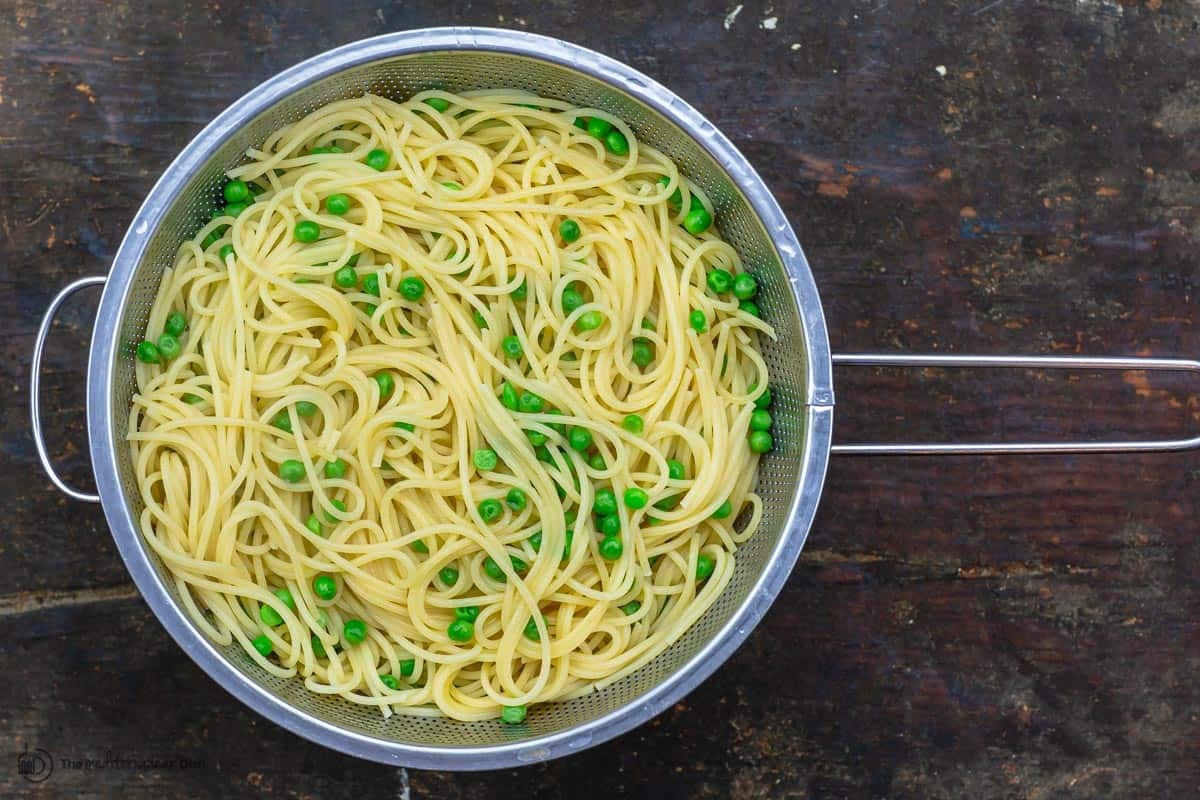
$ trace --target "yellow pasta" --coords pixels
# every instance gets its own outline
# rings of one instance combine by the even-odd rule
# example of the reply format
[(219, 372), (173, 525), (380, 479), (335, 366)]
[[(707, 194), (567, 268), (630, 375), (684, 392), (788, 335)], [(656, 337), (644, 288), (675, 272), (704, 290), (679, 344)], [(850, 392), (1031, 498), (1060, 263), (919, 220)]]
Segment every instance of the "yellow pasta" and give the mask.
[(225, 208), (184, 244), (163, 279), (140, 348), (129, 440), (145, 506), (139, 524), (148, 543), (166, 566), (191, 618), (216, 643), (238, 642), (261, 667), (279, 676), (301, 676), (309, 690), (394, 712), (520, 722), (527, 706), (579, 696), (627, 675), (671, 644), (716, 600), (731, 576), (736, 547), (756, 530), (762, 504), (753, 492), (759, 453), (770, 448), (768, 376), (756, 342), (772, 332), (753, 304), (754, 285), (733, 248), (715, 235), (708, 198), (615, 116), (513, 91), (425, 92), (402, 103), (371, 95), (330, 103), (271, 136), (228, 176)]

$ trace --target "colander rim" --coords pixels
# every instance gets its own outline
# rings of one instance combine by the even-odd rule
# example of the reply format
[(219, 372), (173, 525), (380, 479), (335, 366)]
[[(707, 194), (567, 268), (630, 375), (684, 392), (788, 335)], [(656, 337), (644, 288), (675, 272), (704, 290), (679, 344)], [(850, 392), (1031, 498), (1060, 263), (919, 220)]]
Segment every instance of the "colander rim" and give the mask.
[[(823, 488), (831, 441), (833, 401), (831, 360), (826, 326), (816, 286), (800, 244), (776, 200), (748, 161), (714, 125), (669, 89), (622, 62), (586, 48), (551, 37), (520, 31), (478, 27), (446, 27), (401, 31), (352, 42), (314, 56), (271, 77), (232, 103), (190, 141), (163, 173), (136, 214), (116, 254), (100, 303), (89, 355), (87, 402), (89, 441), (97, 488), (110, 529), (129, 573), (154, 614), (179, 645), (212, 679), (256, 712), (304, 738), (351, 755), (395, 766), (450, 770), (498, 769), (550, 760), (603, 742), (642, 724), (680, 700), (721, 665), (745, 639), (779, 593), (803, 547)], [(112, 385), (120, 344), (118, 335), (134, 277), (149, 242), (180, 192), (234, 131), (298, 90), (344, 70), (376, 61), (425, 52), (465, 50), (508, 53), (570, 68), (605, 83), (656, 110), (703, 146), (740, 190), (769, 235), (789, 279), (807, 344), (805, 429), (799, 478), (778, 543), (742, 603), (709, 642), (671, 675), (645, 693), (599, 717), (550, 734), (504, 744), (451, 746), (400, 743), (370, 736), (315, 717), (267, 690), (230, 665), (172, 598), (154, 565), (120, 486), (117, 448), (127, 444), (115, 439)]]

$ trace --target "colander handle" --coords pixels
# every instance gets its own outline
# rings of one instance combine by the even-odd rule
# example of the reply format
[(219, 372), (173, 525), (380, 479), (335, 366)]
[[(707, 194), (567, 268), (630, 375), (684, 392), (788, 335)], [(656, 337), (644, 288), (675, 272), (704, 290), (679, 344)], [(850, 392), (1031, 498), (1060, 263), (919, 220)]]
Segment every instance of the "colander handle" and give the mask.
[(45, 443), (41, 425), (39, 402), (40, 396), (40, 376), (45, 342), (57, 312), (66, 299), (79, 290), (92, 286), (105, 284), (105, 276), (93, 276), (80, 279), (63, 288), (53, 300), (44, 315), (36, 337), (31, 362), (30, 389), (30, 409), (33, 436), (38, 456), (45, 472), (58, 489), (74, 499), (92, 503), (101, 502), (98, 495), (80, 491), (69, 486), (57, 473), (50, 459)]
[[(1150, 358), (1047, 356), (1023, 357), (1011, 356), (851, 354), (834, 354), (831, 359), (835, 365), (858, 366), (889, 366), (947, 368), (962, 367), (1168, 371), (1200, 372), (1200, 362), (1194, 360)], [(1074, 442), (963, 443), (959, 444), (886, 443), (834, 444), (831, 453), (845, 455), (935, 455), (1113, 453), (1179, 451), (1200, 447), (1200, 435), (1189, 439)]]

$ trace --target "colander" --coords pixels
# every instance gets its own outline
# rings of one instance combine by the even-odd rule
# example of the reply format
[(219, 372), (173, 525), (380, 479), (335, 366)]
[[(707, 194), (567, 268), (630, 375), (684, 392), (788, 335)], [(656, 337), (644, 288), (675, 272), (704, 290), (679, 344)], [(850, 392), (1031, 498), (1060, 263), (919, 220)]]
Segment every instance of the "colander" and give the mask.
[[(584, 749), (630, 729), (671, 706), (713, 672), (745, 639), (781, 589), (803, 546), (820, 497), (829, 454), (921, 454), (1176, 450), (1200, 446), (1200, 438), (1152, 442), (831, 445), (833, 407), (832, 364), (1200, 370), (1196, 361), (1165, 359), (873, 355), (831, 356), (818, 293), (801, 247), (777, 203), (754, 169), (723, 134), (681, 98), (627, 65), (573, 44), (523, 32), (477, 28), (441, 28), (389, 34), (340, 47), (285, 71), (238, 99), (192, 140), (161, 177), (132, 221), (107, 277), (87, 277), (69, 285), (52, 301), (36, 338), (30, 387), (33, 430), (40, 458), (54, 485), (75, 499), (101, 503), (128, 571), (155, 614), (180, 645), (208, 674), (248, 706), (303, 737), (356, 756), (392, 764), (437, 769), (479, 770), (543, 761)], [(236, 646), (216, 647), (189, 621), (161, 564), (144, 544), (136, 521), (142, 509), (126, 439), (135, 363), (131, 344), (140, 340), (159, 281), (180, 246), (215, 210), (225, 171), (243, 161), (246, 149), (326, 103), (370, 92), (401, 100), (432, 87), (457, 92), (487, 88), (515, 88), (611, 112), (627, 121), (639, 138), (666, 153), (714, 201), (720, 234), (736, 248), (761, 285), (759, 304), (779, 335), (762, 350), (772, 378), (776, 449), (761, 461), (758, 491), (765, 507), (760, 530), (738, 551), (734, 576), (716, 603), (680, 639), (653, 661), (611, 686), (571, 701), (535, 706), (522, 725), (401, 716), (383, 719), (376, 710), (308, 692), (300, 679), (282, 680), (257, 668)], [(83, 287), (104, 284), (90, 350), (87, 397), (89, 443), (98, 494), (77, 491), (58, 477), (49, 460), (39, 426), (38, 385), (43, 346), (55, 313), (67, 297)]]

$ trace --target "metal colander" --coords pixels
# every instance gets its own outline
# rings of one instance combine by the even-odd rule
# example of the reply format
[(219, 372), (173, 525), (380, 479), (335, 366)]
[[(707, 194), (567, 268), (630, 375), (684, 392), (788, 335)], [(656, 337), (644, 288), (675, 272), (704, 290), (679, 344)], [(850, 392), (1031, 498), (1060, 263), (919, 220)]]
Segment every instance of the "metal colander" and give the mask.
[[(525, 33), (489, 29), (447, 28), (393, 34), (347, 45), (289, 69), (235, 102), (189, 144), (157, 183), (133, 221), (108, 277), (84, 278), (64, 288), (49, 306), (35, 341), (31, 373), (31, 412), (35, 445), (52, 482), (73, 498), (101, 503), (130, 574), (154, 612), (187, 653), (218, 682), (252, 708), (298, 734), (347, 753), (387, 763), (439, 769), (487, 769), (545, 760), (574, 752), (618, 735), (667, 708), (712, 673), (746, 637), (780, 590), (800, 552), (817, 506), (829, 454), (914, 454), (1112, 452), (1191, 449), (1200, 445), (1200, 437), (1178, 440), (1063, 443), (901, 444), (832, 445), (831, 364), (937, 367), (980, 366), (1200, 371), (1197, 361), (1170, 359), (916, 355), (831, 355), (816, 288), (794, 233), (760, 178), (726, 138), (691, 107), (663, 87), (618, 61), (561, 41)], [(715, 202), (719, 231), (739, 252), (761, 286), (758, 302), (779, 336), (762, 344), (772, 378), (775, 450), (761, 461), (758, 490), (765, 506), (760, 530), (738, 551), (733, 578), (716, 603), (676, 643), (643, 668), (601, 691), (564, 703), (535, 705), (522, 725), (397, 716), (385, 720), (376, 710), (308, 692), (299, 679), (281, 680), (257, 668), (237, 647), (217, 648), (190, 623), (159, 560), (145, 546), (136, 523), (142, 508), (125, 439), (134, 380), (133, 343), (140, 340), (161, 277), (183, 240), (191, 236), (215, 208), (226, 170), (242, 162), (246, 148), (261, 144), (268, 134), (329, 102), (370, 92), (401, 100), (432, 87), (457, 92), (488, 88), (513, 88), (609, 111), (627, 121), (639, 138), (668, 154)], [(91, 347), (88, 382), (88, 431), (98, 494), (69, 488), (53, 470), (41, 433), (38, 403), (39, 372), (44, 344), (57, 309), (76, 289), (105, 283)]]
[[(51, 306), (47, 321), (70, 291), (90, 283), (106, 282), (89, 357), (88, 431), (99, 495), (76, 492), (51, 473), (59, 487), (80, 499), (100, 499), (122, 555), (138, 587), (164, 625), (201, 667), (248, 705), (299, 734), (348, 753), (390, 763), (445, 769), (485, 769), (553, 758), (613, 737), (670, 706), (718, 667), (749, 633), (780, 589), (802, 547), (819, 495), (828, 453), (831, 409), (830, 367), (824, 322), (807, 263), (782, 213), (755, 172), (724, 136), (677, 96), (627, 66), (577, 46), (532, 34), (488, 29), (454, 28), (397, 33), (351, 44), (305, 62), (271, 79), (234, 103), (195, 138), (165, 172), (134, 219), (107, 278), (84, 279), (67, 288)], [(400, 100), (432, 87), (457, 92), (489, 88), (513, 88), (608, 111), (627, 121), (639, 138), (666, 153), (713, 200), (721, 235), (736, 248), (761, 285), (758, 302), (780, 336), (763, 344), (775, 399), (775, 451), (761, 462), (759, 488), (765, 507), (761, 528), (738, 553), (733, 579), (713, 607), (671, 647), (641, 669), (605, 689), (571, 701), (536, 705), (522, 725), (397, 715), (385, 720), (376, 709), (306, 691), (301, 679), (282, 680), (258, 668), (237, 646), (216, 647), (191, 624), (162, 565), (144, 544), (136, 522), (143, 508), (126, 439), (131, 399), (135, 389), (133, 344), (143, 338), (147, 318), (164, 270), (173, 265), (178, 246), (203, 224), (217, 205), (225, 174), (271, 133), (332, 101), (372, 93)], [(41, 342), (49, 323), (39, 337), (34, 366), (34, 429), (41, 448), (36, 394)]]

